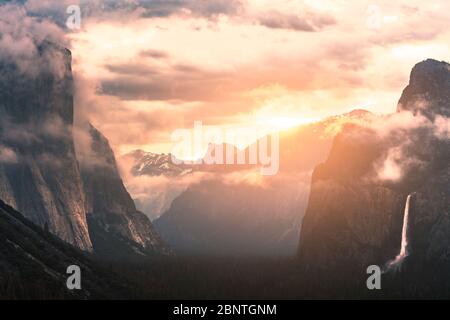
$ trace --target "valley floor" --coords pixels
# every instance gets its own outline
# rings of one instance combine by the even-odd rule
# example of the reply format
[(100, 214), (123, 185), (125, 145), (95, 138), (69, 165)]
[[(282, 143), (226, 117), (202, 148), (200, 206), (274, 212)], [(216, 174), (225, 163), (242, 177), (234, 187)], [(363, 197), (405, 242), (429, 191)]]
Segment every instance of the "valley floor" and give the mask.
[(123, 298), (144, 299), (212, 299), (233, 300), (237, 299), (258, 300), (337, 299), (395, 299), (410, 298), (414, 299), (433, 298), (441, 299), (449, 297), (448, 283), (431, 278), (434, 273), (430, 270), (430, 277), (423, 275), (419, 278), (412, 274), (383, 275), (382, 290), (368, 290), (366, 283), (368, 276), (365, 270), (360, 274), (348, 273), (336, 271), (328, 278), (303, 272), (300, 263), (296, 257), (171, 257), (148, 259), (124, 264), (116, 263), (110, 265), (111, 269), (132, 284), (129, 296)]
[(282, 300), (313, 299), (396, 299), (411, 298), (415, 299), (432, 298), (449, 298), (448, 285), (440, 286), (441, 281), (437, 281), (438, 285), (432, 285), (432, 279), (423, 276), (421, 280), (409, 281), (406, 275), (383, 277), (382, 290), (368, 290), (366, 286), (367, 273), (346, 275), (335, 272), (329, 279), (304, 273), (297, 258), (289, 257), (172, 257), (140, 258), (132, 262), (92, 261), (102, 273), (97, 280), (106, 292), (89, 295), (82, 294), (75, 295), (67, 292), (62, 284), (47, 283), (41, 279), (14, 277), (0, 279), (0, 299), (111, 299), (164, 300)]

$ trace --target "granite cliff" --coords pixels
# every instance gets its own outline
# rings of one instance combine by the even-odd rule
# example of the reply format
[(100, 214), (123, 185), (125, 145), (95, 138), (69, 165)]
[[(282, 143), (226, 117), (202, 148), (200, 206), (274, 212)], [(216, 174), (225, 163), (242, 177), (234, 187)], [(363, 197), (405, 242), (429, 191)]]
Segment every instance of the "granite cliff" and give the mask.
[(74, 89), (71, 65), (71, 54), (69, 50), (47, 41), (36, 43), (37, 50), (35, 60), (43, 63), (31, 72), (24, 72), (18, 63), (4, 59), (0, 63), (0, 198), (34, 223), (56, 235), (63, 240), (83, 250), (99, 253), (114, 252), (118, 241), (124, 249), (133, 252), (143, 249), (152, 251), (162, 245), (148, 218), (136, 210), (133, 202), (125, 188), (116, 166), (114, 155), (106, 138), (92, 126), (85, 126), (89, 137), (93, 156), (90, 163), (76, 151), (74, 136), (74, 110), (73, 99)]
[[(419, 274), (432, 276), (431, 269), (442, 268), (450, 263), (449, 249), (450, 181), (450, 143), (448, 130), (450, 103), (450, 64), (427, 59), (413, 67), (409, 84), (401, 96), (396, 114), (384, 117), (383, 123), (368, 127), (360, 126), (348, 126), (335, 139), (328, 159), (314, 169), (311, 193), (301, 232), (299, 251), (302, 267), (305, 271), (318, 276), (321, 280), (356, 275), (364, 275), (367, 267), (374, 264), (386, 269), (386, 263), (394, 258), (400, 250), (406, 198), (411, 195), (407, 232), (409, 251), (401, 267), (402, 273), (411, 275), (412, 285), (418, 290)], [(442, 283), (448, 282), (448, 276), (442, 272), (433, 274)]]

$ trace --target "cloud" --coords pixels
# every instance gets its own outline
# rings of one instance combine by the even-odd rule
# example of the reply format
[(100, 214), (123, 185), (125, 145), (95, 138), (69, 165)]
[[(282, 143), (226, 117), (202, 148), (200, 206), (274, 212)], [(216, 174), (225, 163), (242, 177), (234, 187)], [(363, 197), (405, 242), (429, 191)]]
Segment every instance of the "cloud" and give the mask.
[(105, 69), (112, 73), (114, 73), (120, 75), (125, 75), (144, 76), (148, 76), (157, 75), (161, 73), (155, 68), (151, 68), (153, 67), (140, 63), (134, 63), (132, 64), (123, 64), (105, 65)]
[(17, 154), (10, 148), (6, 146), (0, 144), (0, 163), (16, 163), (18, 160)]
[(206, 1), (188, 0), (138, 0), (133, 2), (127, 1), (116, 1), (116, 6), (126, 6), (130, 7), (141, 8), (143, 17), (167, 17), (176, 14), (187, 14), (209, 18), (213, 18), (219, 15), (234, 15), (239, 13), (243, 9), (244, 3), (240, 0), (210, 0)]
[(435, 119), (434, 124), (434, 131), (436, 136), (440, 139), (450, 139), (450, 118), (441, 116), (437, 116)]
[(134, 199), (139, 210), (145, 213), (151, 220), (155, 219), (168, 210), (173, 200), (187, 189), (190, 185), (198, 183), (206, 179), (211, 179), (213, 175), (210, 173), (197, 172), (175, 178), (171, 178), (163, 176), (135, 176), (131, 173), (131, 169), (134, 165), (133, 159), (125, 156), (118, 158), (118, 164), (126, 187)]
[(429, 126), (433, 124), (425, 117), (419, 114), (415, 115), (411, 112), (407, 111), (403, 111), (380, 117), (373, 120), (370, 124), (371, 129), (375, 130), (379, 137), (384, 138), (389, 138), (396, 135), (403, 138), (407, 133), (419, 128)]
[[(118, 21), (130, 21), (141, 18), (167, 18), (172, 16), (185, 17), (194, 17), (207, 19), (212, 21), (223, 15), (228, 16), (232, 16), (240, 14), (244, 9), (245, 4), (243, 0), (207, 0), (209, 1), (197, 0), (18, 0), (16, 1), (12, 0), (0, 5), (4, 5), (19, 8), (23, 11), (28, 18), (40, 20), (45, 24), (50, 23), (68, 32), (73, 32), (67, 29), (66, 23), (69, 16), (66, 10), (70, 5), (80, 5), (82, 20), (100, 20), (107, 21), (111, 19)], [(12, 22), (17, 15), (10, 15)], [(22, 25), (24, 20), (17, 19)]]
[(239, 171), (223, 174), (220, 179), (222, 182), (228, 185), (235, 185), (244, 184), (262, 187), (263, 188), (268, 187), (268, 181), (261, 173), (259, 169), (254, 169), (256, 170), (251, 170)]
[(48, 51), (41, 55), (40, 48), (45, 45), (48, 45), (47, 41), (64, 45), (66, 44), (64, 32), (55, 24), (48, 20), (29, 16), (24, 6), (7, 3), (0, 6), (0, 28), (1, 32), (0, 43), (0, 59), (4, 62), (9, 62), (16, 66), (23, 75), (33, 76), (42, 71), (56, 72), (63, 69), (60, 64), (61, 60), (58, 56), (58, 50)]
[(209, 1), (197, 0), (48, 0), (44, 1), (40, 0), (29, 0), (25, 2), (26, 9), (33, 15), (52, 17), (53, 20), (62, 26), (65, 22), (66, 16), (66, 8), (70, 5), (79, 5), (82, 12), (82, 16), (86, 18), (103, 19), (109, 19), (114, 17), (119, 19), (140, 18), (159, 18), (168, 17), (176, 15), (181, 16), (188, 16), (203, 17), (207, 19), (214, 19), (220, 15), (236, 15), (241, 11), (244, 5), (243, 1), (239, 0), (207, 0)]
[(381, 181), (394, 182), (400, 182), (403, 177), (413, 168), (419, 166), (423, 164), (420, 160), (409, 156), (405, 152), (406, 145), (400, 145), (388, 149), (388, 151), (384, 154), (382, 158), (378, 159), (374, 166), (377, 174), (377, 179)]
[[(433, 169), (436, 164), (432, 161), (440, 161), (445, 155), (446, 150), (450, 138), (449, 131), (450, 122), (448, 117), (438, 116), (433, 120), (426, 117), (420, 113), (414, 114), (408, 111), (402, 111), (386, 116), (379, 117), (366, 124), (376, 135), (380, 145), (385, 146), (381, 154), (374, 164), (374, 168), (376, 180), (395, 183), (400, 182), (406, 177), (410, 178), (410, 175), (413, 171), (415, 176), (419, 176)], [(419, 106), (415, 110), (424, 105), (422, 101), (418, 101)]]
[(297, 197), (306, 199), (309, 191), (311, 172), (298, 172), (280, 173), (274, 176), (262, 176), (258, 170), (249, 170), (226, 173), (212, 172), (197, 172), (177, 177), (155, 176), (134, 176), (131, 172), (134, 163), (132, 158), (124, 156), (118, 159), (119, 166), (126, 186), (136, 203), (138, 209), (148, 215), (151, 220), (155, 219), (168, 210), (173, 200), (193, 185), (200, 184), (205, 181), (218, 181), (232, 188), (241, 188), (249, 186), (260, 192), (273, 190), (274, 193), (284, 193), (286, 188), (292, 188), (296, 191)]
[(83, 17), (89, 19), (107, 19), (116, 18), (120, 19), (141, 18), (168, 18), (173, 16), (202, 18), (210, 20), (215, 20), (220, 16), (237, 17), (243, 21), (254, 19), (256, 23), (269, 28), (311, 32), (319, 31), (325, 27), (336, 23), (335, 18), (328, 14), (317, 12), (306, 6), (302, 6), (299, 14), (286, 13), (276, 10), (257, 10), (256, 16), (252, 18), (255, 4), (251, 1), (239, 0), (131, 0), (47, 0), (29, 0), (23, 1), (24, 7), (31, 16), (48, 18), (61, 27), (65, 26), (67, 15), (66, 10), (69, 5), (77, 5), (81, 7)]
[[(443, 8), (439, 9), (441, 5), (436, 2), (436, 6), (426, 6), (420, 5), (416, 7), (400, 6), (394, 5), (392, 11), (397, 13), (391, 17), (392, 23), (388, 16), (380, 17), (387, 21), (387, 24), (378, 29), (369, 37), (369, 41), (375, 44), (384, 46), (406, 42), (423, 41), (429, 41), (434, 39), (446, 31), (445, 27), (448, 21), (448, 15), (446, 11), (449, 8)], [(427, 21), (430, 23), (423, 23)]]
[(227, 94), (220, 89), (232, 80), (232, 74), (225, 72), (219, 72), (204, 70), (197, 66), (184, 64), (178, 64), (160, 67), (155, 65), (135, 64), (117, 64), (115, 65), (107, 65), (106, 69), (114, 74), (111, 78), (102, 80), (100, 93), (108, 95), (116, 96), (124, 100), (171, 100), (194, 101), (203, 101), (223, 98)]
[(16, 146), (27, 148), (33, 145), (53, 140), (70, 140), (72, 132), (70, 126), (62, 119), (58, 116), (52, 116), (44, 119), (25, 121), (27, 122), (17, 121), (6, 114), (0, 120), (0, 133), (1, 131), (0, 141)]
[(93, 142), (92, 137), (90, 133), (90, 125), (87, 123), (76, 123), (73, 128), (73, 134), (76, 156), (80, 166), (84, 169), (94, 170), (98, 168), (111, 168), (110, 164), (106, 161), (104, 157), (99, 156), (93, 149)]
[[(74, 5), (80, 5), (84, 0), (25, 0), (23, 4), (24, 9), (26, 10), (28, 15), (32, 17), (43, 18), (47, 20), (51, 21), (60, 27), (65, 28), (66, 21), (68, 17), (68, 15), (66, 11), (69, 6)], [(92, 3), (92, 0), (88, 0), (88, 3)]]
[[(157, 61), (149, 61), (140, 59), (143, 51), (139, 51), (137, 57), (133, 57), (133, 62), (111, 63), (104, 65), (105, 69), (109, 74), (101, 77), (101, 94), (116, 96), (124, 100), (149, 100), (214, 101), (226, 101), (244, 95), (246, 91), (276, 83), (290, 90), (306, 91), (311, 90), (339, 90), (343, 88), (362, 86), (364, 82), (360, 73), (367, 67), (369, 54), (364, 48), (354, 48), (354, 43), (346, 45), (328, 44), (322, 47), (320, 52), (313, 54), (306, 52), (300, 52), (296, 55), (290, 54), (276, 54), (247, 62), (234, 63), (229, 65), (224, 64), (211, 67), (195, 63), (187, 63), (179, 60), (164, 58)], [(247, 106), (252, 107), (249, 102), (241, 103), (241, 112), (247, 111)], [(149, 54), (161, 56), (162, 52), (150, 50)], [(337, 65), (330, 64), (330, 61), (340, 61)], [(334, 73), (334, 78), (329, 77), (329, 73)]]
[[(164, 105), (140, 101), (122, 101), (118, 97), (101, 95), (97, 94), (100, 85), (98, 81), (90, 78), (86, 78), (83, 73), (77, 72), (74, 74), (75, 82), (75, 122), (76, 126), (83, 126), (89, 121), (104, 134), (110, 141), (118, 156), (121, 150), (117, 147), (128, 144), (137, 145), (156, 143), (163, 141), (169, 137), (161, 137), (161, 132), (172, 130), (183, 125), (180, 117), (183, 113), (183, 105), (179, 108), (175, 107), (170, 110)], [(84, 128), (81, 132), (74, 132), (83, 138)], [(89, 147), (88, 142), (83, 145)], [(88, 147), (83, 149), (89, 151)]]
[(414, 111), (403, 111), (380, 117), (374, 118), (369, 124), (370, 128), (374, 130), (379, 137), (386, 139), (396, 136), (396, 140), (404, 140), (409, 141), (413, 133), (420, 129), (430, 131), (436, 139), (444, 140), (450, 138), (450, 118), (440, 115), (438, 115), (432, 120), (421, 113), (426, 112), (426, 108), (428, 104), (424, 101), (419, 101), (411, 109)]
[(155, 59), (168, 59), (170, 56), (167, 52), (159, 50), (149, 49), (141, 51), (139, 55), (142, 57), (147, 57)]
[(336, 23), (336, 21), (332, 16), (310, 12), (299, 15), (282, 13), (278, 11), (274, 10), (270, 10), (270, 11), (259, 13), (257, 17), (257, 23), (269, 28), (276, 29), (285, 29), (297, 31), (314, 32), (321, 31), (324, 27), (332, 25)]
[[(273, 111), (266, 116), (276, 115), (290, 96), (289, 106), (296, 110), (298, 117), (323, 117), (355, 108), (368, 108), (375, 112), (393, 112), (400, 91), (406, 82), (410, 67), (420, 59), (432, 54), (437, 58), (448, 56), (446, 29), (443, 25), (449, 2), (439, 1), (431, 6), (420, 5), (416, 2), (408, 2), (408, 7), (386, 1), (378, 3), (384, 18), (380, 31), (367, 29), (367, 4), (359, 2), (311, 1), (203, 1), (156, 1), (81, 1), (83, 30), (69, 36), (74, 42), (74, 67), (76, 82), (88, 80), (96, 83), (90, 87), (90, 101), (76, 104), (110, 140), (116, 151), (130, 150), (133, 146), (158, 152), (168, 152), (170, 132), (175, 128), (191, 127), (194, 120), (217, 124), (250, 121), (253, 114), (269, 105)], [(285, 93), (261, 99), (248, 96), (254, 88), (279, 85), (286, 89)], [(45, 15), (48, 7), (33, 10)], [(82, 71), (86, 71), (86, 79), (79, 80)], [(397, 49), (398, 42), (409, 45)], [(35, 1), (35, 7), (48, 1)], [(310, 31), (320, 31), (320, 35)]]

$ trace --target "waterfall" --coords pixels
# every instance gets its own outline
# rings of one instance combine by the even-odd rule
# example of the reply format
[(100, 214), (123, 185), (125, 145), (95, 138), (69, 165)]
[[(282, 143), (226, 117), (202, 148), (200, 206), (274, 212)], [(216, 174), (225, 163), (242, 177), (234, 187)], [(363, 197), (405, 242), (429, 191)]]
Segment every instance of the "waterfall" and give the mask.
[(408, 223), (410, 207), (411, 195), (410, 193), (407, 198), (405, 206), (402, 231), (401, 246), (399, 254), (392, 260), (387, 263), (387, 268), (386, 272), (393, 268), (397, 268), (400, 267), (402, 262), (404, 258), (408, 256), (409, 252), (408, 251)]

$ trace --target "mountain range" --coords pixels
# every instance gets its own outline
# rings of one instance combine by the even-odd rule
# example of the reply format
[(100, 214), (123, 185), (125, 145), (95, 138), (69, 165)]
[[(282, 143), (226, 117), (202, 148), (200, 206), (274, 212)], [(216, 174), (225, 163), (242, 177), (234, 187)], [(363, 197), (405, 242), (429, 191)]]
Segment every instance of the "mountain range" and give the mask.
[[(128, 290), (126, 281), (114, 280), (117, 276), (95, 261), (128, 261), (137, 257), (170, 256), (174, 252), (180, 255), (232, 256), (262, 256), (297, 255), (299, 260), (298, 273), (307, 278), (316, 290), (339, 284), (364, 286), (367, 266), (378, 265), (391, 283), (397, 283), (412, 296), (443, 294), (450, 288), (450, 278), (446, 272), (450, 266), (450, 140), (449, 131), (450, 97), (450, 64), (429, 59), (418, 64), (412, 70), (409, 83), (401, 95), (396, 114), (378, 116), (361, 109), (287, 131), (280, 134), (280, 169), (276, 176), (261, 176), (257, 166), (193, 165), (175, 165), (168, 154), (161, 155), (138, 150), (125, 156), (133, 164), (129, 173), (135, 177), (165, 178), (170, 183), (201, 173), (208, 173), (195, 178), (171, 203), (166, 211), (153, 222), (137, 208), (121, 177), (114, 153), (106, 137), (87, 120), (74, 123), (74, 91), (70, 51), (54, 43), (43, 41), (37, 44), (39, 58), (45, 63), (33, 73), (26, 73), (12, 61), (0, 61), (0, 260), (0, 296), (27, 296), (21, 284), (33, 278), (30, 296), (73, 298), (115, 297)], [(85, 290), (75, 294), (64, 289), (65, 268), (73, 263), (82, 266)]]
[[(150, 177), (161, 171), (161, 165), (166, 168), (163, 174), (173, 183), (188, 174), (203, 172), (209, 174), (192, 183), (172, 201), (168, 209), (154, 221), (155, 228), (161, 236), (176, 252), (185, 254), (226, 255), (258, 255), (262, 256), (285, 255), (293, 255), (297, 250), (302, 218), (307, 205), (311, 175), (314, 166), (325, 160), (331, 146), (334, 135), (346, 123), (369, 121), (376, 116), (365, 110), (355, 110), (342, 115), (330, 117), (322, 121), (303, 126), (281, 133), (280, 138), (280, 170), (276, 176), (261, 176), (256, 165), (229, 165), (183, 164), (178, 167), (170, 161), (170, 155), (158, 155), (141, 151), (135, 151), (125, 157), (133, 156), (134, 161), (131, 166), (131, 175), (141, 177)], [(153, 209), (145, 199), (140, 198), (138, 202), (145, 212)], [(215, 146), (211, 144), (208, 152), (213, 152)], [(242, 151), (248, 155), (250, 146)]]

